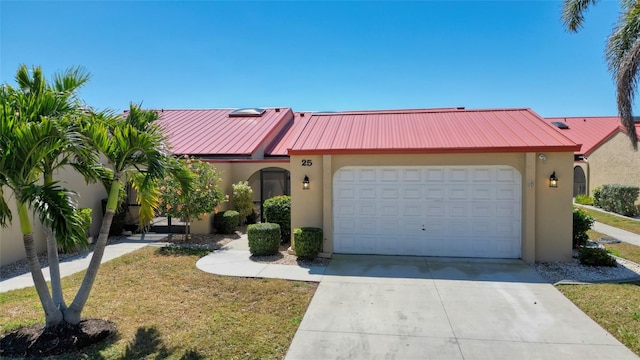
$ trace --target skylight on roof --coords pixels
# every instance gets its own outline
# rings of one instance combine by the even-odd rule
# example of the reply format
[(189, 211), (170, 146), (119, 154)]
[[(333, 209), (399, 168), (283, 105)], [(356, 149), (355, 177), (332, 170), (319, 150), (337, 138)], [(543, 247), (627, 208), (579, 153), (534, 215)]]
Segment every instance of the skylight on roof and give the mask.
[(569, 127), (566, 123), (559, 121), (554, 121), (556, 122), (552, 122), (552, 124), (560, 129), (569, 129)]
[(229, 113), (229, 117), (259, 117), (263, 115), (265, 111), (265, 109), (261, 108), (242, 108), (240, 109), (236, 109)]

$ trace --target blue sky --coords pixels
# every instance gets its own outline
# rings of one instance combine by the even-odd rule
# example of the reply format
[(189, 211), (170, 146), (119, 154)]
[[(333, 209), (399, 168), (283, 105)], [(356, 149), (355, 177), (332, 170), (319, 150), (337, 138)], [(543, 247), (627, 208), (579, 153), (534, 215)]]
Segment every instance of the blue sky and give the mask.
[(560, 19), (561, 1), (549, 1), (295, 2), (228, 2), (110, 1), (42, 2), (1, 0), (0, 5), (0, 81), (12, 83), (18, 64), (40, 65), (47, 75), (77, 64), (85, 67), (93, 77), (80, 96), (91, 106), (119, 111), (128, 107), (129, 102), (142, 103), (145, 108), (184, 109), (189, 108), (292, 107), (297, 111), (416, 108), (461, 106), (475, 108), (529, 107), (543, 116), (616, 115), (615, 89), (604, 59), (604, 44), (618, 13), (618, 1), (601, 1), (587, 13), (585, 26), (577, 35), (564, 31)]

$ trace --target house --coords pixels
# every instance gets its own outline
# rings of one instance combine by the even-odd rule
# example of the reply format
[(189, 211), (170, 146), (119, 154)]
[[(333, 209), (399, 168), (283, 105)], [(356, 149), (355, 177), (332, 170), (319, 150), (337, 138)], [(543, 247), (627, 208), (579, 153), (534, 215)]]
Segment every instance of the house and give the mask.
[[(323, 252), (327, 255), (338, 253), (504, 258), (521, 258), (527, 262), (542, 261), (568, 261), (571, 257), (572, 220), (571, 209), (573, 153), (580, 147), (556, 130), (530, 109), (467, 110), (463, 109), (422, 110), (374, 111), (311, 114), (289, 151), (292, 186), (292, 228), (307, 226), (319, 227), (324, 230)], [(309, 180), (308, 190), (300, 185), (304, 178)]]
[[(608, 117), (564, 117), (546, 118), (545, 121), (554, 126), (557, 131), (563, 134), (576, 143), (581, 144), (580, 150), (574, 152), (574, 183), (573, 196), (584, 194), (592, 195), (594, 189), (606, 184), (616, 184), (640, 186), (640, 152), (635, 152), (632, 147), (625, 131), (621, 125), (619, 117), (610, 116)], [(640, 133), (640, 122), (635, 125), (638, 133)]]
[[(338, 253), (501, 258), (521, 258), (527, 262), (544, 261), (567, 261), (571, 259), (572, 229), (571, 201), (574, 152), (581, 147), (529, 109), (505, 109), (471, 110), (456, 108), (321, 113), (295, 112), (289, 108), (246, 109), (178, 110), (159, 110), (159, 124), (165, 129), (173, 154), (195, 156), (215, 165), (223, 178), (222, 191), (232, 194), (231, 184), (246, 180), (253, 187), (256, 206), (273, 196), (287, 194), (292, 196), (292, 228), (309, 226), (322, 228), (324, 232), (322, 253), (326, 256)], [(207, 220), (193, 226), (192, 231), (209, 232)]]

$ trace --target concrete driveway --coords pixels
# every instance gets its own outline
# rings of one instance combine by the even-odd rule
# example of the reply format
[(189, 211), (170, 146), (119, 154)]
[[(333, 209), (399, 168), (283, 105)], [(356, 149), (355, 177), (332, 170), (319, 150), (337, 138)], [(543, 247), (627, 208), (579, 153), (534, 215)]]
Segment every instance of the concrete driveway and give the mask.
[(348, 255), (336, 255), (331, 261), (294, 338), (285, 359), (556, 359), (637, 359), (639, 358), (583, 313), (551, 285), (543, 281), (532, 268), (518, 260), (486, 260)]

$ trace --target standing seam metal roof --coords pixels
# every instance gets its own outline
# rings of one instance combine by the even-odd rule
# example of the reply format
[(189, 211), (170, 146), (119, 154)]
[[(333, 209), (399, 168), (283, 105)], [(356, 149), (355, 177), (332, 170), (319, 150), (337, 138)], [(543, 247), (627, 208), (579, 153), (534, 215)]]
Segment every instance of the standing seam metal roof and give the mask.
[(556, 131), (539, 116), (529, 109), (505, 109), (471, 110), (453, 108), (446, 109), (401, 110), (330, 113), (313, 114), (290, 150), (289, 154), (368, 153), (497, 152), (543, 151), (571, 151), (578, 150), (580, 146)]
[(293, 120), (293, 112), (288, 108), (277, 109), (267, 109), (261, 117), (229, 117), (230, 109), (188, 110), (160, 110), (158, 124), (163, 127), (168, 137), (172, 153), (177, 154), (204, 155), (236, 155), (249, 156), (259, 148), (273, 133)]
[(550, 124), (556, 121), (565, 122), (569, 127), (569, 129), (560, 129), (552, 125), (555, 130), (565, 135), (575, 142), (582, 144), (582, 148), (574, 154), (587, 156), (590, 154), (617, 132), (626, 132), (621, 124), (619, 116), (604, 116), (602, 117), (559, 117), (545, 118), (544, 120)]

